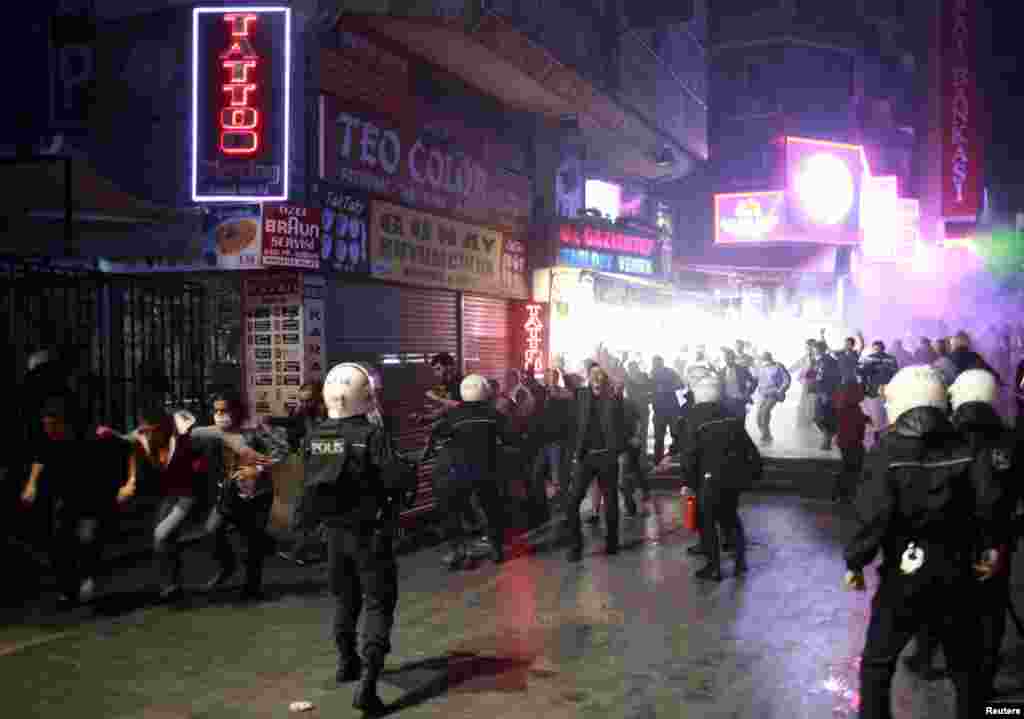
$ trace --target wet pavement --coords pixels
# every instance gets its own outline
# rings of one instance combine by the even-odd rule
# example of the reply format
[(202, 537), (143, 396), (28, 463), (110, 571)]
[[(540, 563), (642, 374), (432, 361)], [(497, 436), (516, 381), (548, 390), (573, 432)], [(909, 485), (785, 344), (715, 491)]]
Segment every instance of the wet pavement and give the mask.
[[(440, 568), (441, 548), (429, 549), (402, 558), (399, 616), (380, 694), (402, 717), (572, 718), (783, 717), (791, 719), (856, 716), (858, 662), (871, 596), (842, 590), (841, 540), (852, 529), (847, 507), (783, 496), (751, 495), (741, 510), (751, 540), (749, 576), (736, 580), (727, 560), (722, 584), (702, 583), (691, 576), (700, 563), (684, 554), (694, 537), (681, 526), (677, 498), (659, 495), (649, 516), (624, 521), (622, 553), (604, 557), (600, 526), (592, 530), (582, 564), (569, 565), (556, 538), (540, 533), (529, 546), (521, 540), (506, 563), (451, 575)], [(267, 717), (287, 715), (290, 701), (309, 700), (315, 708), (304, 717), (355, 717), (349, 688), (334, 687), (335, 652), (327, 636), (330, 601), (324, 590), (324, 567), (298, 569), (275, 560), (269, 572), (270, 600), (254, 605), (236, 605), (231, 592), (194, 596), (181, 608), (149, 606), (150, 595), (138, 590), (150, 577), (146, 566), (120, 570), (105, 603), (58, 617), (42, 611), (0, 631), (0, 671), (5, 687), (5, 715), (84, 718)], [(895, 684), (894, 710), (897, 718), (952, 716), (952, 689), (948, 681), (922, 682), (900, 669)], [(1005, 683), (1023, 675), (1024, 647), (1010, 628)], [(187, 556), (189, 580), (197, 584), (212, 570), (198, 545)]]

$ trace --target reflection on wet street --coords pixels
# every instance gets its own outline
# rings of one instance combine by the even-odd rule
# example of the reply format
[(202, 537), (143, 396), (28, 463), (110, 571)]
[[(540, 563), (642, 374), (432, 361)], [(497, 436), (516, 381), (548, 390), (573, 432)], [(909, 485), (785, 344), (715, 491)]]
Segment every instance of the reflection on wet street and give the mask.
[[(623, 520), (621, 553), (609, 558), (603, 554), (603, 527), (590, 528), (583, 563), (569, 565), (555, 531), (512, 548), (510, 561), (452, 575), (440, 568), (441, 549), (425, 550), (401, 560), (402, 590), (392, 652), (383, 675), (382, 696), (402, 717), (600, 717), (636, 719), (691, 717), (747, 717), (791, 719), (855, 718), (858, 705), (858, 669), (871, 595), (842, 590), (841, 541), (852, 527), (845, 508), (788, 497), (749, 496), (741, 510), (751, 541), (749, 575), (737, 580), (727, 555), (722, 584), (702, 583), (692, 576), (701, 563), (684, 552), (695, 537), (682, 527), (679, 497), (663, 493), (644, 516)], [(0, 658), (18, 715), (94, 717), (280, 716), (290, 701), (308, 700), (316, 706), (313, 716), (352, 717), (350, 688), (333, 684), (335, 655), (326, 630), (332, 602), (322, 589), (323, 567), (298, 581), (279, 566), (270, 575), (271, 601), (243, 608), (214, 598), (195, 597), (186, 609), (148, 608), (113, 617), (86, 617), (69, 633), (40, 627), (50, 639), (43, 643), (26, 642)], [(897, 718), (952, 716), (952, 686), (946, 681), (922, 682), (900, 667), (894, 686), (894, 711)], [(1019, 638), (1009, 632), (1008, 671), (1019, 670)]]

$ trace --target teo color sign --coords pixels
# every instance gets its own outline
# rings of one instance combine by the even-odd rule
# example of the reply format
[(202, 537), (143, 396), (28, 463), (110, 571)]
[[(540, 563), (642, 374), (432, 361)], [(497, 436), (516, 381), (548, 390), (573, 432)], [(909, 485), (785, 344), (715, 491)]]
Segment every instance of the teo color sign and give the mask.
[(191, 153), (192, 167), (192, 200), (199, 202), (241, 202), (286, 200), (288, 193), (291, 27), (291, 10), (284, 7), (228, 7), (193, 9)]

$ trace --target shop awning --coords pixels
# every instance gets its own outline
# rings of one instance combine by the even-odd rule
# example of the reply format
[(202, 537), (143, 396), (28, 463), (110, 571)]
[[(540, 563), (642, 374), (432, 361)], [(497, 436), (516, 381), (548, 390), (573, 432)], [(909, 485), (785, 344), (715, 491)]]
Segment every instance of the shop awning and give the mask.
[(137, 197), (123, 190), (112, 181), (99, 175), (84, 156), (72, 154), (65, 156), (46, 156), (23, 159), (8, 159), (0, 163), (0, 178), (4, 191), (0, 196), (0, 252), (24, 255), (63, 255), (67, 249), (67, 221), (70, 217), (73, 246), (79, 253), (92, 256), (116, 254), (125, 256), (159, 252), (174, 251), (174, 238), (184, 247), (190, 234), (199, 235), (200, 216), (198, 210), (163, 207)]
[[(574, 70), (562, 64), (547, 51), (500, 16), (487, 13), (473, 29), (467, 30), (462, 20), (384, 15), (345, 16), (344, 22), (361, 23), (463, 79), (466, 83), (512, 107), (556, 119), (571, 115), (577, 118), (583, 134), (621, 174), (660, 180), (668, 180), (687, 175), (702, 161), (698, 156), (651, 123), (639, 113), (600, 90)], [(676, 162), (670, 167), (658, 166), (655, 155), (658, 150), (667, 146), (674, 151)]]
[(767, 278), (782, 279), (786, 276), (798, 274), (834, 274), (836, 264), (837, 248), (833, 246), (802, 244), (789, 244), (773, 246), (733, 246), (713, 245), (699, 255), (675, 256), (673, 263), (676, 272), (696, 271), (711, 274), (759, 275)]

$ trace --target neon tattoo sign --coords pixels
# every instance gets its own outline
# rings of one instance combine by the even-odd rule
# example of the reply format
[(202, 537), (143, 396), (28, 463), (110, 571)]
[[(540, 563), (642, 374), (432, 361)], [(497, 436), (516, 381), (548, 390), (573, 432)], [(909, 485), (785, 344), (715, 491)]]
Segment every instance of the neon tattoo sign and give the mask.
[(227, 106), (220, 111), (220, 152), (230, 155), (251, 155), (257, 152), (260, 144), (259, 138), (260, 111), (253, 106), (251, 95), (257, 91), (259, 85), (251, 79), (259, 59), (251, 41), (251, 27), (257, 20), (256, 14), (228, 13), (223, 18), (230, 28), (230, 46), (219, 55), (222, 66), (228, 72), (228, 82), (221, 87), (227, 98)]
[(291, 59), (291, 9), (284, 6), (228, 5), (192, 8), (192, 27), (191, 196), (194, 202), (285, 202), (289, 198)]

